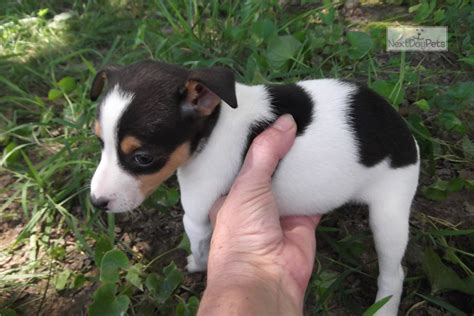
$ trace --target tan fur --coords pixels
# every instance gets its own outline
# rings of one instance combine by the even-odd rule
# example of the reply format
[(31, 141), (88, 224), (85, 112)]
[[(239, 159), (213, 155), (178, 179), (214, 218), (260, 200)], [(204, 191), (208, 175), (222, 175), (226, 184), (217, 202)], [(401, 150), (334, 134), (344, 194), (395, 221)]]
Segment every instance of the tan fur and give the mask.
[(120, 147), (123, 153), (126, 154), (130, 154), (137, 149), (141, 147), (141, 142), (136, 138), (132, 136), (125, 136), (121, 142)]
[(100, 124), (96, 119), (94, 126), (94, 132), (97, 137), (101, 137), (101, 129)]
[(221, 99), (215, 94), (202, 84), (198, 82), (193, 80), (188, 80), (185, 87), (187, 91), (186, 98), (186, 102), (190, 105), (194, 107), (202, 116), (207, 116), (211, 114), (214, 110), (216, 106), (220, 103)]
[(171, 154), (169, 159), (165, 166), (157, 172), (153, 174), (139, 176), (138, 179), (140, 182), (140, 190), (144, 196), (147, 196), (153, 192), (158, 186), (172, 175), (176, 171), (178, 167), (182, 165), (189, 159), (190, 155), (190, 143), (185, 143), (181, 145)]
[(187, 91), (186, 97), (186, 101), (189, 103), (195, 103), (195, 101), (199, 95), (199, 94), (196, 87), (201, 84), (193, 80), (190, 80), (186, 82), (185, 88)]

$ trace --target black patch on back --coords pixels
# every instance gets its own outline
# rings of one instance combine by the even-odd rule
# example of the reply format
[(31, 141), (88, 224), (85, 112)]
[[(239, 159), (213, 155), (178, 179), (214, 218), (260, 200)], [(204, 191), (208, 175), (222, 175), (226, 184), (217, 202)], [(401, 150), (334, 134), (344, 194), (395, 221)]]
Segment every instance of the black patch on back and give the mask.
[(413, 164), (417, 162), (417, 152), (414, 139), (407, 125), (395, 109), (382, 97), (368, 88), (360, 85), (357, 90), (351, 97), (348, 114), (349, 124), (353, 127), (358, 144), (359, 156), (359, 162), (367, 167), (372, 167), (387, 157), (391, 158), (391, 168), (398, 168)]
[(281, 85), (267, 85), (266, 89), (270, 97), (271, 109), (275, 116), (275, 120), (259, 121), (253, 124), (247, 139), (247, 144), (243, 153), (244, 159), (253, 139), (267, 128), (279, 117), (284, 114), (291, 114), (295, 120), (297, 127), (297, 136), (302, 135), (307, 127), (312, 122), (314, 104), (309, 94), (301, 87), (296, 84), (285, 84)]
[(270, 96), (270, 100), (272, 108), (272, 112), (278, 117), (288, 113), (292, 115), (296, 122), (297, 126), (297, 135), (302, 135), (307, 126), (311, 123), (313, 112), (313, 101), (306, 91), (301, 87), (295, 84), (286, 84), (284, 85), (268, 85), (266, 88)]

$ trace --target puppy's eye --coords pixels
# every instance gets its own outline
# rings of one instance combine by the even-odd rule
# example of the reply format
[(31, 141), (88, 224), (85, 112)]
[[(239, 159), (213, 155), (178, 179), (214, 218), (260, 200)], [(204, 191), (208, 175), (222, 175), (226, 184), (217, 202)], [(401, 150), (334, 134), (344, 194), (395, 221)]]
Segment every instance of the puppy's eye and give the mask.
[(151, 155), (146, 153), (138, 152), (139, 153), (135, 153), (132, 158), (136, 164), (142, 167), (144, 167), (148, 166), (152, 164), (154, 160), (154, 157)]

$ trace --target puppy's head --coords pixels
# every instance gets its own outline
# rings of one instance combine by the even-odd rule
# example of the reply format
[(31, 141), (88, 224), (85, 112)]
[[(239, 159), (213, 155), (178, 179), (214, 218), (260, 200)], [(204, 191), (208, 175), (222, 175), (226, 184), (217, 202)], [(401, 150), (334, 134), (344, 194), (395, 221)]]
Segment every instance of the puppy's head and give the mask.
[(108, 67), (98, 72), (92, 84), (91, 98), (94, 102), (102, 94), (95, 124), (95, 133), (102, 145), (101, 160), (91, 181), (91, 200), (96, 207), (113, 212), (127, 211), (135, 208), (179, 167), (186, 163), (196, 149), (203, 144), (205, 138), (208, 137), (219, 115), (220, 104), (224, 102), (233, 108), (237, 107), (235, 92), (235, 81), (232, 71), (222, 68), (210, 68), (189, 71), (183, 68), (159, 62), (146, 61), (123, 67)]

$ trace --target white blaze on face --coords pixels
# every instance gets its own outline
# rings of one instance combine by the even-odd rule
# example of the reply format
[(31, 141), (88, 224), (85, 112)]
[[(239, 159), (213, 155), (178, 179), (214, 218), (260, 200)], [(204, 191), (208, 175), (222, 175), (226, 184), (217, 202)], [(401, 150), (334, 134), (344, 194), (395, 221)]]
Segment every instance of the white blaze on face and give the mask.
[(122, 168), (119, 162), (119, 158), (117, 153), (118, 143), (118, 137), (117, 133), (119, 120), (133, 98), (132, 94), (124, 93), (117, 84), (112, 91), (106, 96), (102, 104), (99, 121), (101, 135), (104, 145), (101, 156), (101, 160), (96, 170), (91, 182), (91, 195), (98, 199), (105, 199), (109, 201), (108, 210), (112, 212), (123, 212), (128, 211), (140, 205), (143, 201), (145, 197), (140, 190), (140, 183)]

